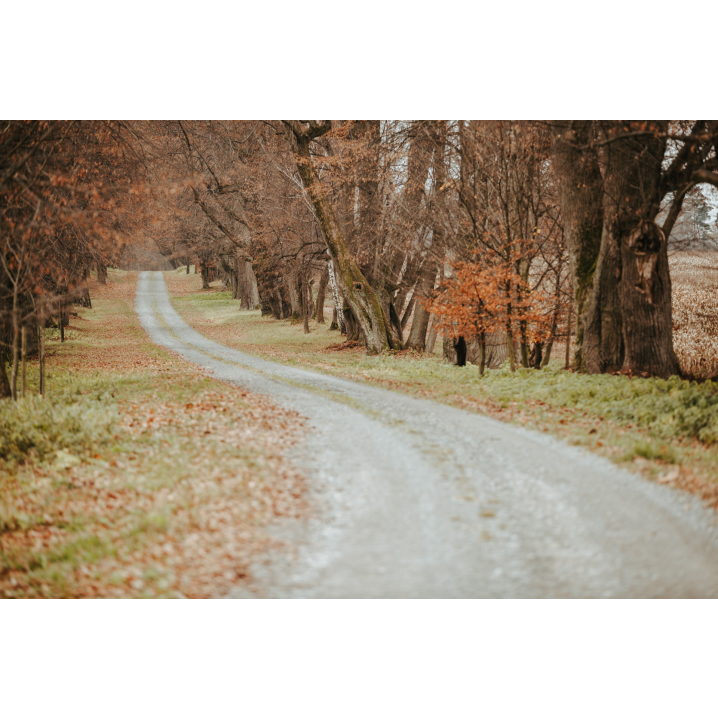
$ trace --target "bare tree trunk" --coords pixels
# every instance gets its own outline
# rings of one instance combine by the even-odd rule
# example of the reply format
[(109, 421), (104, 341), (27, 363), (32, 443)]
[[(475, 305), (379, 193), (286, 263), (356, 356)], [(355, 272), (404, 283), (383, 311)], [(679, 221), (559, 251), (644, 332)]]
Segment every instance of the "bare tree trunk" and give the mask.
[(557, 319), (555, 314), (554, 317), (551, 329), (549, 339), (546, 345), (544, 353), (539, 368), (545, 368), (549, 363), (555, 339), (555, 335), (557, 330)]
[[(233, 266), (233, 270), (230, 276), (231, 280), (232, 296), (233, 301), (239, 299), (239, 284), (240, 262), (240, 258), (235, 255), (234, 260)], [(240, 307), (241, 310), (241, 304)]]
[(289, 276), (285, 277), (285, 281), (291, 306), (291, 319), (293, 323), (302, 317), (302, 303), (303, 305), (301, 280), (298, 271), (295, 267)]
[(574, 370), (595, 373), (620, 367), (622, 359), (621, 314), (617, 299), (616, 254), (618, 249), (603, 242), (603, 183), (597, 151), (589, 146), (594, 134), (591, 121), (573, 121), (553, 129), (553, 151), (564, 229), (573, 280), (576, 321), (576, 352), (573, 364)]
[(237, 271), (237, 279), (238, 291), (240, 302), (240, 310), (250, 310), (251, 298), (250, 294), (251, 290), (249, 284), (247, 274), (247, 262), (242, 258), (238, 257), (236, 261)]
[(428, 336), (426, 344), (426, 354), (433, 354), (437, 337), (436, 320), (432, 314), (430, 328), (428, 332)]
[(662, 162), (665, 154), (667, 123), (661, 122), (652, 126), (654, 131), (632, 138), (631, 126), (617, 123), (613, 129), (617, 140), (609, 145), (604, 198), (604, 237), (619, 250), (614, 272), (619, 273), (618, 294), (623, 313), (622, 329), (625, 352), (622, 370), (666, 378), (681, 372), (673, 346), (671, 290), (666, 238), (663, 231), (655, 222), (660, 206)]
[(509, 357), (510, 365), (510, 370), (515, 373), (516, 369), (516, 362), (514, 340), (510, 322), (508, 322), (506, 327), (507, 337), (507, 352)]
[(107, 278), (107, 269), (105, 265), (101, 262), (97, 262), (97, 278), (99, 283), (105, 285)]
[(38, 353), (39, 363), (39, 395), (44, 396), (46, 391), (45, 386), (45, 321), (44, 306), (41, 306), (39, 312), (39, 349)]
[(80, 303), (83, 307), (92, 309), (91, 299), (89, 291), (88, 282), (88, 276), (89, 274), (87, 269), (83, 269), (83, 283), (81, 299)]
[(342, 308), (343, 304), (339, 293), (336, 281), (334, 269), (334, 264), (331, 259), (327, 264), (327, 269), (334, 302), (334, 315), (332, 325), (330, 329), (335, 328), (333, 324), (338, 323), (336, 328), (340, 328), (340, 333), (345, 333), (345, 329)]
[(26, 395), (26, 387), (27, 383), (26, 379), (27, 359), (27, 328), (25, 324), (23, 324), (21, 330), (21, 361), (22, 365), (21, 378), (22, 381), (21, 386), (21, 395), (24, 399)]
[(61, 343), (64, 343), (65, 339), (64, 328), (64, 295), (61, 295), (58, 310), (58, 322), (60, 330)]
[(302, 309), (303, 329), (305, 334), (310, 333), (309, 324), (309, 307), (308, 294), (311, 290), (309, 283), (307, 281), (301, 280)]
[(205, 262), (201, 261), (200, 266), (201, 275), (202, 283), (202, 290), (210, 290), (209, 281), (209, 268)]
[(415, 286), (410, 299), (401, 317), (401, 327), (403, 331), (406, 327), (413, 311), (416, 303), (416, 291), (417, 287)]
[(520, 342), (520, 351), (521, 363), (523, 368), (528, 368), (530, 364), (530, 360), (529, 353), (530, 353), (527, 332), (527, 322), (523, 320), (519, 322)]
[(549, 364), (551, 354), (557, 331), (560, 308), (561, 296), (561, 282), (562, 262), (560, 256), (556, 273), (555, 304), (550, 332), (544, 355), (541, 361), (540, 368), (543, 368)]
[(569, 305), (567, 324), (566, 349), (565, 347), (565, 365), (564, 369), (567, 370), (570, 368), (570, 356), (571, 334), (572, 305)]
[(17, 307), (17, 290), (13, 297), (13, 332), (12, 355), (11, 390), (13, 400), (17, 400), (17, 384), (19, 360), (19, 337), (20, 333), (19, 329), (18, 318), (19, 311)]
[(377, 295), (349, 252), (340, 226), (313, 165), (309, 147), (313, 139), (324, 131), (321, 127), (310, 125), (310, 130), (304, 130), (293, 121), (284, 121), (285, 135), (297, 158), (297, 169), (307, 192), (329, 253), (335, 265), (336, 278), (365, 339), (367, 354), (377, 354), (394, 347), (390, 336), (387, 318)]
[(426, 337), (430, 316), (425, 304), (433, 291), (436, 275), (436, 264), (427, 257), (425, 261), (425, 267), (423, 267), (412, 298), (416, 297), (412, 325), (407, 343), (407, 347), (420, 351), (424, 351), (426, 344)]
[(431, 246), (427, 251), (415, 290), (416, 302), (410, 335), (406, 346), (422, 352), (426, 346), (426, 337), (430, 316), (425, 304), (434, 290), (437, 274), (437, 264), (433, 254), (443, 247), (445, 231), (443, 221), (444, 195), (443, 191), (446, 180), (446, 161), (445, 156), (446, 148), (447, 126), (446, 121), (437, 120), (432, 123), (431, 134), (433, 182), (430, 221), (432, 228)]
[(329, 278), (328, 267), (325, 267), (320, 280), (317, 294), (315, 318), (317, 323), (325, 323), (324, 310), (326, 288)]
[(481, 331), (478, 338), (479, 342), (479, 349), (478, 364), (480, 376), (484, 374), (486, 366), (486, 337), (485, 332)]
[(237, 257), (235, 264), (236, 268), (238, 291), (240, 302), (240, 310), (251, 310), (256, 308), (259, 303), (259, 298), (257, 282), (251, 263), (242, 258)]
[(259, 294), (258, 281), (252, 265), (248, 260), (245, 265), (247, 286), (248, 286), (248, 299), (249, 309), (256, 309), (260, 304), (260, 298)]

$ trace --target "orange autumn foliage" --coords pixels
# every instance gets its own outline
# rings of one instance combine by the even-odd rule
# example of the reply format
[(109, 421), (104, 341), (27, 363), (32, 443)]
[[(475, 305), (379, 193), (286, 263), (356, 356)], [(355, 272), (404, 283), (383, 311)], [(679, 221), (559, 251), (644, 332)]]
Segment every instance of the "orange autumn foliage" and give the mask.
[(487, 266), (472, 262), (458, 262), (453, 265), (453, 275), (442, 284), (427, 304), (427, 308), (436, 318), (436, 327), (456, 338), (461, 336), (469, 340), (494, 332), (515, 331), (521, 323), (525, 323), (527, 336), (530, 340), (539, 341), (544, 340), (549, 331), (546, 307), (548, 297), (538, 290), (531, 292), (525, 280), (510, 267), (505, 265)]

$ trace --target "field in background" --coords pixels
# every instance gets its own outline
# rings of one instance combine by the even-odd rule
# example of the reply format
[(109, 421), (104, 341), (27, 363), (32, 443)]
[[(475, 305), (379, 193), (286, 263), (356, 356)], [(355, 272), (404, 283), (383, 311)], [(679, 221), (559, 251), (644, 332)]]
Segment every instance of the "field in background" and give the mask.
[(302, 419), (263, 398), (211, 379), (191, 365), (154, 345), (140, 326), (134, 308), (136, 274), (110, 271), (107, 287), (91, 282), (92, 309), (81, 309), (66, 331), (67, 341), (60, 345), (58, 332), (48, 332), (47, 399), (36, 397), (37, 373), (34, 361), (30, 368), (30, 397), (21, 402), (3, 402), (0, 420), (0, 597), (109, 597), (214, 596), (245, 578), (252, 556), (274, 544), (264, 528), (278, 515), (300, 515), (304, 510), (302, 481), (281, 458), (284, 450), (301, 432)]
[(606, 375), (590, 376), (563, 371), (563, 352), (557, 352), (549, 368), (539, 371), (522, 369), (513, 374), (506, 368), (488, 371), (482, 378), (474, 365), (461, 368), (444, 363), (439, 353), (428, 356), (409, 351), (387, 353), (377, 357), (367, 357), (361, 347), (347, 347), (338, 331), (329, 332), (330, 311), (325, 326), (310, 322), (311, 334), (304, 335), (302, 324), (260, 316), (260, 311), (239, 311), (238, 303), (217, 285), (203, 292), (199, 276), (167, 272), (165, 276), (175, 308), (197, 330), (216, 341), (247, 352), (311, 370), (320, 371), (443, 402), (553, 434), (643, 473), (649, 478), (696, 493), (718, 508), (718, 386), (711, 382), (696, 384), (675, 378), (669, 381)]
[(674, 346), (683, 371), (697, 377), (718, 377), (718, 252), (702, 251), (676, 252), (670, 259), (672, 288), (674, 336)]

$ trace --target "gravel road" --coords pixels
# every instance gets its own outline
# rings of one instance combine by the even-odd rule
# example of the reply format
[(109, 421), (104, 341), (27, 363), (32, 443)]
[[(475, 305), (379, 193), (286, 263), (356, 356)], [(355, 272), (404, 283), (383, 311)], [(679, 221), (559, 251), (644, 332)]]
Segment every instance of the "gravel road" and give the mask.
[(142, 325), (155, 342), (206, 368), (215, 377), (266, 395), (309, 418), (307, 437), (290, 457), (310, 480), (313, 517), (304, 521), (284, 521), (275, 532), (295, 549), (277, 553), (252, 567), (255, 589), (237, 588), (228, 597), (524, 597), (718, 597), (718, 518), (693, 497), (622, 471), (606, 460), (546, 436), (445, 405), (253, 357), (211, 341), (190, 328), (172, 308), (161, 272), (142, 272), (135, 304)]

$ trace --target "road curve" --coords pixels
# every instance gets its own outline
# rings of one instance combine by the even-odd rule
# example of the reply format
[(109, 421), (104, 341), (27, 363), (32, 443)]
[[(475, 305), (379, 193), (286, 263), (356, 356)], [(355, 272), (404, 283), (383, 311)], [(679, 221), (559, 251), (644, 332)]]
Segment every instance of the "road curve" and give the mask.
[(546, 436), (459, 409), (354, 382), (263, 360), (215, 343), (190, 328), (172, 308), (161, 272), (140, 274), (135, 305), (141, 322), (153, 341), (206, 368), (214, 377), (266, 395), (309, 418), (306, 438), (290, 457), (310, 480), (313, 519), (281, 523), (276, 533), (296, 548), (253, 566), (254, 592), (238, 587), (228, 597), (618, 597), (718, 597), (718, 519), (695, 498), (622, 471), (606, 460)]

